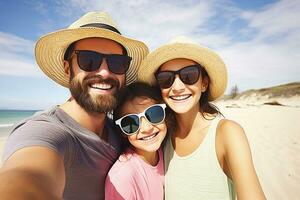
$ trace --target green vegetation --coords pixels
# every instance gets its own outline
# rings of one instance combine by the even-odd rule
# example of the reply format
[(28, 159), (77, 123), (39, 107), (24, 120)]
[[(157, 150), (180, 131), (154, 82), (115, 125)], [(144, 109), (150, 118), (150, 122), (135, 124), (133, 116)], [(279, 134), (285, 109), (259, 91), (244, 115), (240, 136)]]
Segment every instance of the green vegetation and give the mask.
[(239, 94), (239, 90), (237, 85), (234, 85), (231, 90), (230, 96), (232, 100), (233, 99)]
[(243, 92), (237, 96), (240, 97), (251, 96), (255, 94), (257, 96), (267, 96), (271, 98), (274, 97), (289, 97), (296, 96), (296, 95), (300, 96), (300, 82), (293, 82), (295, 83), (291, 83), (277, 86), (255, 90), (250, 90)]

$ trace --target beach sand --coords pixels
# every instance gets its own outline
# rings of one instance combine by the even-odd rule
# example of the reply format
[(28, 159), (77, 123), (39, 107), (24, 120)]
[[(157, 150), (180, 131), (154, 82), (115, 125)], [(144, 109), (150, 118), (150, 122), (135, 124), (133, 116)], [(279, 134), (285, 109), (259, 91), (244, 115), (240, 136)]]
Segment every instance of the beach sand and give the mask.
[(232, 104), (226, 107), (227, 104), (219, 105), (220, 111), (224, 114), (226, 118), (231, 119), (241, 124), (245, 131), (251, 148), (254, 165), (261, 184), (267, 199), (278, 200), (285, 199), (294, 200), (299, 199), (300, 193), (299, 187), (300, 183), (300, 143), (299, 139), (300, 129), (300, 107), (276, 106), (263, 105), (247, 106), (238, 102), (235, 102), (232, 107)]
[[(222, 102), (216, 103), (226, 118), (234, 120), (242, 125), (248, 138), (252, 152), (253, 160), (259, 179), (267, 199), (278, 200), (284, 199), (293, 200), (299, 199), (300, 193), (299, 187), (300, 183), (300, 143), (299, 139), (300, 131), (300, 106), (281, 106), (259, 105), (256, 101), (256, 105), (251, 104), (251, 105), (240, 102), (232, 102), (228, 103)], [(7, 135), (8, 131), (7, 129), (3, 130), (0, 129), (0, 154), (1, 156), (4, 141)]]
[(1, 163), (2, 159), (2, 155), (3, 149), (5, 142), (6, 139), (12, 127), (0, 127), (0, 168), (2, 165)]

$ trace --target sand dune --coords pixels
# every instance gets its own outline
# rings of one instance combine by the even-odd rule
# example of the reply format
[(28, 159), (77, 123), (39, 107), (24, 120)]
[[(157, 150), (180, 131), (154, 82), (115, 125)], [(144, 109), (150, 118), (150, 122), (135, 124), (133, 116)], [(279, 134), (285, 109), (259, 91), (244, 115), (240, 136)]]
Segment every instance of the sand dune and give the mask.
[[(280, 200), (284, 199), (293, 200), (299, 199), (300, 193), (299, 187), (300, 183), (300, 146), (299, 142), (300, 128), (300, 107), (296, 104), (300, 102), (300, 99), (295, 99), (295, 101), (286, 101), (288, 106), (278, 106), (262, 105), (262, 102), (254, 101), (251, 104), (249, 98), (248, 101), (222, 101), (217, 103), (221, 111), (227, 118), (235, 120), (242, 125), (245, 130), (247, 136), (252, 150), (253, 159), (255, 167), (265, 194), (268, 199), (276, 200)], [(0, 155), (2, 150), (3, 145), (6, 135), (2, 132), (0, 135)]]

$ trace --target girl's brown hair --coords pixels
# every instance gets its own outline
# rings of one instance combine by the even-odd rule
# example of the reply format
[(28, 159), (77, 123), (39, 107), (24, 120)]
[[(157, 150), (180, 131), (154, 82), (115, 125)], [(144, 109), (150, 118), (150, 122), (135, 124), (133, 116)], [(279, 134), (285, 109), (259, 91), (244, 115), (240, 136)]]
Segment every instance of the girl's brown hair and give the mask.
[[(122, 109), (125, 104), (126, 103), (133, 100), (134, 98), (139, 97), (145, 97), (153, 100), (157, 103), (162, 103), (163, 101), (161, 94), (160, 88), (155, 86), (150, 86), (149, 84), (141, 82), (135, 82), (123, 88), (117, 95), (118, 103), (117, 107), (114, 109), (113, 114), (113, 119), (114, 121), (122, 117), (121, 112)], [(119, 127), (117, 127), (118, 132), (118, 136), (119, 136), (122, 143), (121, 148), (122, 152), (127, 148), (131, 146), (127, 138), (123, 132), (121, 131)], [(170, 116), (172, 112), (167, 106), (166, 111), (166, 116), (165, 121), (168, 128), (168, 132), (170, 131), (169, 127), (170, 127), (174, 126), (170, 124), (176, 123), (174, 122), (174, 117), (170, 117)]]

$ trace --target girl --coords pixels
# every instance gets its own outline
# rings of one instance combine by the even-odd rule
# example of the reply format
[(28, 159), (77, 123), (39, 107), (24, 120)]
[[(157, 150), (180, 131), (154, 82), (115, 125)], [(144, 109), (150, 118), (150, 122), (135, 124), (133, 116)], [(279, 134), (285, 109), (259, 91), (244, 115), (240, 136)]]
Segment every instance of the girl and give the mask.
[(164, 150), (165, 166), (165, 198), (173, 200), (178, 199), (203, 199), (212, 200), (216, 199), (221, 200), (235, 199), (236, 194), (239, 199), (266, 199), (261, 187), (253, 165), (249, 145), (246, 136), (241, 126), (235, 122), (223, 118), (218, 109), (213, 105), (210, 102), (221, 96), (225, 91), (227, 83), (227, 73), (225, 65), (220, 57), (215, 53), (208, 49), (193, 43), (181, 37), (176, 39), (170, 44), (162, 46), (147, 56), (140, 67), (138, 76), (141, 81), (147, 82), (153, 85), (157, 84), (161, 89), (162, 96), (164, 101), (175, 113), (177, 124), (175, 131), (171, 133), (168, 139)]
[(159, 89), (150, 86), (146, 84), (139, 83), (135, 83), (128, 86), (123, 90), (118, 98), (119, 104), (114, 113), (114, 119), (120, 130), (125, 137), (123, 148), (124, 152), (112, 167), (108, 174), (106, 181), (105, 196), (105, 200), (116, 200), (120, 199), (133, 200), (150, 200), (154, 199), (159, 200), (164, 198), (164, 168), (162, 151), (160, 147), (167, 133), (167, 127), (164, 121), (165, 117), (165, 111), (166, 105), (162, 104), (162, 100)]

